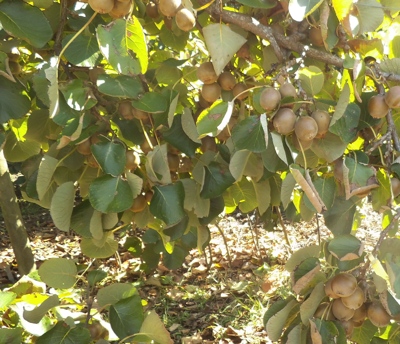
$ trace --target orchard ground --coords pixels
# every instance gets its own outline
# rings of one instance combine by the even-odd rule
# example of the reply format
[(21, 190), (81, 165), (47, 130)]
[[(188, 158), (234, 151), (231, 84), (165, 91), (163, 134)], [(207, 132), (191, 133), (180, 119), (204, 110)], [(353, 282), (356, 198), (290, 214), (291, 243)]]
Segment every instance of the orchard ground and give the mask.
[[(256, 224), (255, 215), (227, 215), (219, 219), (217, 225), (210, 226), (212, 238), (209, 247), (202, 253), (192, 249), (181, 269), (171, 271), (161, 265), (152, 273), (147, 275), (140, 271), (140, 261), (124, 250), (122, 245), (125, 238), (122, 234), (118, 254), (106, 259), (91, 260), (81, 254), (79, 246), (80, 237), (72, 233), (60, 232), (54, 225), (47, 211), (33, 204), (20, 202), (37, 265), (50, 258), (62, 257), (71, 259), (80, 264), (89, 264), (107, 271), (109, 278), (105, 280), (104, 285), (119, 282), (127, 282), (134, 283), (150, 309), (155, 309), (163, 320), (175, 343), (271, 343), (263, 326), (263, 316), (266, 309), (277, 299), (287, 297), (290, 293), (290, 275), (285, 269), (285, 263), (293, 252), (302, 247), (318, 243), (319, 239), (325, 240), (331, 235), (324, 225), (322, 217), (309, 223), (284, 223), (291, 244), (289, 248), (280, 224), (273, 230), (266, 230), (263, 223)], [(0, 221), (0, 278), (1, 288), (16, 282), (19, 276), (9, 240), (4, 228), (4, 223)], [(359, 211), (361, 223), (355, 235), (365, 244), (365, 250), (369, 251), (378, 239), (381, 227), (380, 218), (366, 203)], [(131, 230), (130, 235), (142, 235), (141, 230)]]

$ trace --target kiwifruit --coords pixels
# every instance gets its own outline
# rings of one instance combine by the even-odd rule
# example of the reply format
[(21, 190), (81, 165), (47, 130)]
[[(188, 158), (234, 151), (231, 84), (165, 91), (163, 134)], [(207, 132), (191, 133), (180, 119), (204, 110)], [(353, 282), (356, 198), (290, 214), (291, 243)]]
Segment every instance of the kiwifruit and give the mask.
[(182, 30), (183, 31), (187, 32), (194, 28), (196, 23), (196, 19), (193, 13), (193, 12), (186, 8), (180, 8), (182, 9), (178, 10), (175, 16), (175, 20), (178, 28)]
[(151, 201), (154, 194), (152, 190), (148, 190), (147, 192), (146, 190), (145, 196), (146, 202), (149, 203)]
[(148, 113), (143, 111), (139, 109), (137, 109), (132, 107), (132, 114), (136, 119), (144, 121), (147, 121), (148, 119), (149, 114)]
[(237, 96), (237, 99), (242, 100), (246, 99), (248, 96), (248, 92), (245, 92), (248, 88), (246, 84), (244, 83), (237, 83), (232, 90), (233, 95), (236, 99)]
[(90, 167), (97, 168), (99, 167), (99, 165), (97, 161), (92, 154), (90, 155), (88, 155), (86, 159), (87, 163)]
[(103, 327), (100, 323), (96, 321), (91, 324), (88, 325), (88, 329), (90, 333), (91, 338), (95, 340), (98, 340), (106, 338), (108, 335), (108, 330)]
[(336, 160), (335, 159), (333, 172), (335, 178), (339, 181), (343, 181), (343, 159), (340, 158)]
[(193, 167), (193, 164), (190, 158), (188, 157), (184, 157), (181, 159), (181, 163), (178, 170), (179, 173), (186, 173), (191, 171)]
[(212, 62), (205, 62), (200, 65), (197, 70), (197, 76), (200, 81), (201, 81), (205, 84), (211, 84), (215, 83), (218, 79), (218, 77), (214, 69)]
[(218, 140), (220, 141), (224, 141), (228, 140), (231, 136), (231, 132), (233, 127), (235, 126), (237, 122), (237, 118), (233, 117), (232, 116), (228, 124), (217, 136)]
[(316, 122), (318, 127), (318, 131), (316, 137), (317, 138), (323, 138), (326, 134), (328, 131), (331, 118), (328, 112), (321, 110), (315, 110), (311, 115), (311, 116)]
[(322, 35), (321, 28), (319, 27), (312, 27), (309, 32), (309, 36), (311, 43), (315, 46), (323, 47), (324, 45), (324, 41)]
[(174, 146), (170, 144), (167, 144), (167, 148), (168, 152), (175, 155), (178, 155), (182, 152), (179, 149)]
[(160, 0), (158, 6), (159, 11), (165, 16), (170, 17), (176, 16), (175, 15), (182, 4), (181, 0)]
[(164, 17), (164, 24), (167, 29), (172, 30), (172, 27), (174, 18), (172, 17)]
[(375, 95), (370, 98), (368, 104), (368, 111), (370, 115), (374, 118), (382, 118), (386, 116), (389, 110), (389, 106), (387, 104), (385, 100), (385, 96), (383, 95)]
[(383, 327), (387, 326), (390, 322), (391, 317), (390, 316), (380, 302), (376, 301), (375, 301), (369, 305), (367, 311), (367, 316), (371, 323), (378, 327)]
[(149, 2), (146, 6), (146, 13), (149, 18), (155, 19), (159, 17), (158, 9), (157, 5), (153, 2)]
[(250, 46), (248, 42), (244, 43), (236, 53), (237, 56), (244, 59), (249, 60), (251, 56), (250, 53)]
[(206, 136), (201, 139), (201, 146), (200, 148), (203, 153), (204, 153), (207, 151), (212, 151), (216, 152), (218, 151), (216, 143), (214, 137)]
[(394, 86), (389, 89), (389, 90), (385, 95), (385, 101), (388, 106), (393, 109), (396, 108), (400, 108), (400, 86)]
[(367, 307), (365, 303), (364, 304), (357, 309), (356, 309), (354, 314), (351, 320), (356, 323), (363, 322), (365, 319), (367, 315)]
[(353, 316), (355, 311), (352, 309), (347, 308), (343, 303), (341, 299), (339, 298), (340, 299), (335, 299), (332, 304), (332, 312), (336, 319), (340, 320), (341, 321), (345, 321), (350, 320)]
[(350, 338), (352, 334), (354, 329), (354, 325), (353, 321), (349, 320), (345, 321), (340, 321), (341, 326), (342, 326), (346, 333), (346, 337)]
[(270, 87), (268, 87), (261, 92), (260, 97), (260, 106), (265, 110), (269, 112), (274, 110), (279, 106), (281, 99), (281, 95), (279, 91), (274, 88)]
[(101, 67), (95, 67), (91, 69), (89, 69), (89, 80), (94, 84), (96, 84), (98, 79), (98, 76), (105, 73), (105, 70)]
[(144, 210), (147, 204), (147, 202), (145, 197), (143, 194), (139, 194), (134, 200), (132, 205), (130, 209), (133, 212), (140, 212)]
[(317, 122), (311, 117), (307, 116), (303, 116), (299, 118), (298, 119), (295, 124), (295, 132), (298, 139), (302, 141), (309, 141), (314, 139), (318, 132), (318, 127)]
[(171, 172), (175, 172), (178, 170), (180, 161), (179, 156), (178, 156), (174, 154), (169, 153), (168, 152), (167, 157), (169, 168)]
[(340, 273), (338, 274), (332, 278), (331, 287), (333, 292), (341, 297), (346, 297), (352, 295), (355, 291), (358, 286), (357, 285), (357, 281), (355, 277), (351, 274), (347, 273)]
[(22, 69), (21, 65), (18, 62), (14, 61), (9, 61), (9, 68), (12, 74), (16, 75), (20, 73), (21, 73)]
[(229, 72), (222, 72), (218, 78), (218, 82), (222, 89), (228, 91), (232, 90), (235, 86), (236, 84), (236, 80), (234, 76)]
[(294, 129), (294, 126), (296, 122), (296, 116), (293, 110), (287, 108), (283, 108), (279, 110), (278, 111), (273, 118), (273, 125), (275, 129), (279, 134), (283, 135), (287, 135), (291, 133)]
[[(211, 104), (204, 99), (201, 95), (200, 93), (199, 95), (199, 100), (198, 104), (200, 108), (201, 109), (205, 109), (209, 107), (210, 107)], [(195, 121), (197, 119), (196, 117)]]
[(348, 308), (355, 310), (361, 307), (365, 301), (365, 295), (363, 289), (357, 286), (355, 290), (351, 295), (346, 297), (342, 297), (342, 301), (344, 305)]
[(291, 97), (296, 98), (297, 96), (297, 92), (294, 86), (290, 83), (286, 82), (280, 86), (279, 91), (281, 95), (282, 98), (287, 97)]
[(123, 17), (129, 13), (131, 9), (132, 3), (132, 1), (130, 0), (122, 2), (120, 1), (115, 1), (114, 6), (111, 12), (109, 12), (109, 15), (113, 18), (115, 19)]
[[(144, 154), (148, 154), (149, 152), (153, 150), (153, 148), (152, 148), (146, 138), (143, 142), (140, 146), (141, 149)], [(149, 137), (151, 143), (153, 147), (158, 144), (155, 138), (151, 136), (150, 139)]]
[[(303, 150), (304, 151), (310, 149), (313, 143), (313, 140), (306, 140), (308, 141), (299, 140), (296, 134), (294, 132), (291, 137), (293, 146), (299, 151)], [(301, 143), (301, 147), (300, 145)]]
[(90, 139), (88, 139), (84, 141), (79, 143), (76, 148), (79, 153), (83, 155), (90, 155), (92, 154), (91, 149), (91, 144)]
[(330, 321), (335, 320), (334, 316), (333, 315), (331, 307), (329, 302), (324, 302), (319, 305), (314, 314), (314, 317), (317, 318)]
[(20, 54), (19, 53), (15, 54), (17, 53), (8, 53), (7, 55), (9, 59), (9, 61), (11, 61), (18, 62), (20, 58)]
[(400, 193), (400, 180), (397, 178), (393, 177), (392, 179), (391, 177), (391, 184), (393, 195), (396, 198)]
[(114, 0), (88, 0), (88, 2), (93, 11), (97, 12), (101, 14), (105, 14), (111, 12), (114, 6)]
[(124, 119), (128, 120), (132, 120), (134, 117), (133, 113), (133, 109), (134, 109), (130, 101), (122, 101), (121, 103), (120, 101), (118, 108), (118, 112)]
[(210, 84), (205, 84), (202, 86), (201, 93), (202, 97), (208, 102), (213, 103), (221, 96), (221, 88), (218, 83), (214, 82), (216, 83)]
[(131, 171), (136, 169), (140, 164), (140, 157), (138, 153), (132, 150), (127, 150), (126, 153), (126, 161), (125, 165), (126, 169), (130, 170)]
[(325, 294), (329, 297), (333, 299), (336, 299), (340, 297), (341, 296), (339, 296), (333, 292), (332, 287), (332, 278), (325, 283), (324, 291), (325, 289)]

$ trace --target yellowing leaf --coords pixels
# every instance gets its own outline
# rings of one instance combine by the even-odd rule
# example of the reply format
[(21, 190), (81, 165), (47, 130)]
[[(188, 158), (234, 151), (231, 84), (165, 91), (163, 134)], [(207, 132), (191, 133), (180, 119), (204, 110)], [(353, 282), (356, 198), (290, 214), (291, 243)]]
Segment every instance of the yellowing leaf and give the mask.
[(332, 5), (335, 11), (337, 18), (341, 21), (349, 14), (351, 7), (353, 3), (353, 0), (332, 0)]

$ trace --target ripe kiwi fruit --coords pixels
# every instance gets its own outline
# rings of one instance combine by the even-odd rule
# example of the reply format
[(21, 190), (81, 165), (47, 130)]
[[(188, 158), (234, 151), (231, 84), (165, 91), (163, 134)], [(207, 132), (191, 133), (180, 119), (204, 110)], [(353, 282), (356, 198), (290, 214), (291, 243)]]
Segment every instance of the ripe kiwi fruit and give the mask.
[(303, 116), (299, 118), (298, 119), (295, 125), (295, 131), (297, 138), (301, 141), (308, 141), (313, 140), (316, 136), (318, 132), (318, 127), (317, 122), (311, 117), (307, 116)]
[(345, 321), (340, 321), (341, 326), (342, 326), (346, 333), (346, 337), (349, 338), (350, 338), (353, 332), (355, 326), (353, 321), (349, 320)]
[(378, 327), (383, 327), (387, 326), (390, 322), (391, 317), (390, 316), (380, 302), (376, 301), (375, 301), (368, 306), (367, 312), (367, 316), (371, 323)]
[(197, 70), (197, 76), (200, 81), (201, 81), (205, 84), (211, 84), (215, 83), (218, 79), (218, 77), (214, 69), (212, 62), (205, 62), (200, 65)]
[(147, 192), (146, 190), (145, 197), (147, 203), (151, 202), (152, 198), (154, 194), (152, 190), (148, 190)]
[(332, 304), (332, 312), (336, 319), (340, 320), (341, 321), (345, 321), (350, 320), (353, 316), (355, 312), (353, 309), (350, 309), (345, 306), (340, 298), (339, 299), (335, 299)]
[(309, 32), (309, 36), (311, 43), (315, 46), (323, 47), (324, 45), (324, 41), (322, 35), (321, 28), (319, 27), (312, 27)]
[(114, 6), (114, 0), (88, 0), (88, 2), (93, 11), (97, 12), (101, 14), (105, 14), (111, 12)]
[(362, 306), (355, 310), (355, 312), (351, 320), (357, 324), (364, 321), (367, 316), (367, 307), (365, 303)]
[(316, 137), (317, 138), (323, 138), (326, 134), (328, 131), (331, 118), (328, 112), (320, 110), (315, 110), (311, 115), (311, 116), (316, 122), (318, 127), (318, 131)]
[(133, 113), (133, 109), (134, 109), (130, 101), (124, 101), (120, 103), (119, 102), (118, 110), (119, 114), (125, 119), (128, 120), (132, 120), (134, 117)]
[(131, 9), (132, 4), (131, 0), (127, 0), (129, 1), (120, 2), (122, 1), (115, 1), (114, 6), (111, 12), (109, 12), (109, 15), (113, 18), (115, 19), (123, 17), (129, 13)]
[(134, 200), (132, 205), (130, 209), (133, 212), (140, 212), (144, 210), (147, 204), (147, 202), (145, 197), (143, 194), (139, 194)]
[(108, 330), (103, 327), (99, 322), (94, 322), (91, 324), (87, 326), (89, 327), (87, 327), (90, 333), (91, 338), (95, 340), (105, 339), (108, 335), (109, 334)]
[(243, 58), (244, 59), (249, 60), (251, 56), (250, 53), (250, 46), (248, 42), (244, 43), (236, 53), (237, 57)]
[(14, 61), (9, 61), (9, 68), (11, 72), (13, 75), (17, 75), (17, 74), (21, 73), (22, 69), (21, 65), (18, 62)]
[(140, 157), (138, 153), (134, 151), (130, 150), (127, 150), (126, 153), (126, 161), (125, 165), (126, 169), (130, 170), (131, 171), (136, 169), (140, 164)]
[[(314, 140), (302, 141), (304, 140), (299, 140), (295, 132), (291, 137), (293, 146), (299, 151), (303, 150), (305, 151), (311, 148), (313, 141)], [(301, 147), (300, 145), (301, 143)]]
[(287, 108), (283, 108), (279, 110), (278, 111), (273, 118), (273, 125), (275, 129), (279, 134), (283, 135), (287, 135), (291, 133), (294, 129), (294, 126), (296, 122), (296, 116), (292, 109)]
[(398, 108), (400, 108), (400, 86), (393, 86), (395, 87), (391, 87), (387, 93), (385, 95), (385, 101), (388, 106), (393, 109)]
[(339, 273), (339, 274), (333, 277), (331, 283), (331, 287), (333, 292), (337, 295), (341, 297), (346, 297), (352, 295), (355, 291), (358, 286), (357, 285), (357, 281), (355, 277), (351, 274), (347, 273)]
[(155, 19), (159, 17), (158, 9), (157, 5), (153, 2), (149, 2), (146, 6), (146, 13), (149, 18)]
[(234, 76), (229, 72), (222, 72), (218, 78), (218, 82), (222, 89), (228, 91), (232, 90), (235, 86), (236, 84), (236, 80)]
[(355, 290), (351, 295), (346, 297), (342, 297), (342, 301), (344, 305), (348, 308), (355, 310), (361, 307), (365, 301), (365, 295), (363, 289), (357, 286)]
[(168, 152), (167, 157), (169, 168), (171, 172), (175, 172), (178, 171), (180, 161), (179, 156), (174, 154), (169, 153)]
[(333, 317), (332, 309), (329, 302), (322, 302), (317, 308), (314, 314), (315, 319), (316, 318), (319, 318), (324, 320), (328, 320), (330, 321), (335, 320), (334, 315)]
[(182, 5), (181, 0), (160, 0), (158, 6), (159, 10), (164, 16), (171, 17), (175, 16), (175, 15), (180, 7)]
[(84, 141), (79, 143), (76, 148), (79, 153), (83, 155), (90, 155), (92, 154), (91, 149), (91, 144), (90, 139), (88, 139)]
[(280, 86), (279, 91), (281, 95), (282, 98), (287, 97), (291, 97), (296, 98), (297, 96), (297, 92), (294, 86), (290, 83), (285, 83)]
[(324, 291), (325, 289), (325, 294), (329, 297), (333, 299), (336, 299), (340, 297), (341, 296), (339, 296), (333, 292), (332, 287), (332, 279), (329, 279), (325, 284)]
[(190, 158), (188, 157), (184, 157), (181, 159), (181, 163), (178, 170), (179, 173), (187, 173), (191, 171), (193, 167), (193, 164)]
[(263, 90), (260, 95), (260, 105), (264, 110), (268, 111), (272, 111), (276, 109), (279, 105), (281, 100), (281, 95), (279, 91), (274, 88), (270, 87)]
[(216, 83), (210, 84), (205, 84), (202, 86), (201, 93), (202, 97), (208, 102), (213, 103), (221, 96), (221, 88), (218, 83), (214, 82)]
[(334, 168), (333, 172), (334, 176), (337, 180), (342, 182), (343, 180), (343, 159), (339, 158), (340, 159), (335, 160), (334, 164)]
[(90, 155), (88, 155), (86, 159), (87, 159), (87, 164), (91, 167), (95, 168), (99, 168), (99, 165), (97, 161), (92, 154)]
[[(143, 142), (140, 146), (141, 149), (144, 154), (148, 154), (149, 152), (153, 150), (153, 149), (150, 145), (146, 138), (145, 138)], [(158, 144), (155, 138), (151, 136), (150, 139), (149, 137), (151, 143), (153, 147)]]
[(186, 8), (180, 8), (182, 9), (178, 10), (175, 16), (175, 20), (178, 28), (182, 30), (183, 31), (187, 32), (194, 28), (196, 23), (196, 19), (193, 13), (193, 12)]
[(368, 111), (373, 118), (382, 118), (386, 116), (389, 110), (389, 106), (387, 104), (385, 100), (385, 96), (383, 95), (375, 95), (370, 98), (368, 104)]
[(393, 195), (396, 198), (400, 193), (400, 180), (397, 178), (393, 177), (392, 179), (391, 177), (391, 184)]
[(247, 98), (248, 96), (248, 92), (245, 92), (248, 88), (246, 84), (244, 83), (237, 83), (232, 90), (233, 96), (240, 100), (243, 100)]
[(146, 121), (148, 120), (148, 113), (138, 109), (132, 107), (132, 114), (134, 117), (135, 118), (139, 120)]
[(216, 143), (214, 137), (206, 136), (201, 139), (201, 146), (200, 148), (203, 153), (204, 153), (207, 151), (212, 151), (216, 152), (218, 151)]

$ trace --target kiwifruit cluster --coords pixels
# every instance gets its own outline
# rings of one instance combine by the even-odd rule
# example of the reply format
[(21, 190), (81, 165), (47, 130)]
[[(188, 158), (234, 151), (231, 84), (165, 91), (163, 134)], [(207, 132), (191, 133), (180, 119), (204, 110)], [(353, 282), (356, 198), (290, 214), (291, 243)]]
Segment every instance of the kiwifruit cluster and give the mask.
[(390, 109), (395, 109), (400, 108), (400, 86), (394, 86), (389, 89), (385, 94), (379, 94), (371, 97), (368, 103), (368, 110), (370, 114), (373, 118), (381, 118), (385, 117)]
[(189, 31), (195, 27), (196, 21), (195, 13), (190, 9), (183, 6), (181, 0), (160, 0), (158, 5), (158, 9), (165, 17), (170, 18), (174, 17), (177, 27), (183, 31)]
[(94, 11), (103, 14), (108, 14), (115, 19), (120, 18), (130, 13), (133, 4), (133, 0), (88, 0), (89, 4)]
[(118, 112), (123, 119), (130, 120), (137, 119), (142, 121), (146, 124), (149, 120), (149, 113), (143, 111), (135, 108), (132, 105), (131, 101), (127, 100), (123, 100), (125, 101), (120, 102), (118, 106)]
[(359, 285), (356, 278), (351, 273), (339, 273), (327, 281), (325, 285), (325, 293), (329, 298), (329, 302), (324, 301), (319, 306), (313, 316), (327, 320), (338, 320), (342, 325), (345, 330), (347, 335), (351, 336), (354, 328), (362, 325), (367, 317), (375, 326), (382, 327), (386, 326), (390, 323), (391, 317), (379, 301), (375, 300), (371, 302), (366, 302), (366, 292)]

